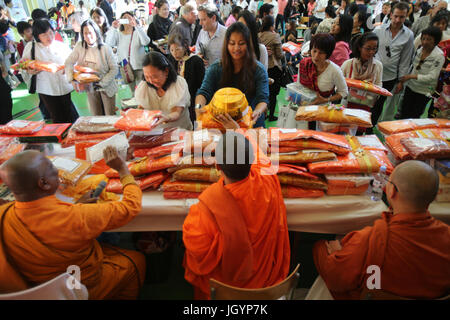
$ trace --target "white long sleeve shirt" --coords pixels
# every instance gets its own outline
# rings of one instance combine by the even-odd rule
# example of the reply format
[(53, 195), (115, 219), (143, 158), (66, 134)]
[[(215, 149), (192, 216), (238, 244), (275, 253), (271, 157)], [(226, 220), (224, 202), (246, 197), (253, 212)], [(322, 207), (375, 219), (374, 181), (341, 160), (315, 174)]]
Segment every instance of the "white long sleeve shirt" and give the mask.
[[(36, 93), (39, 93), (51, 96), (60, 96), (65, 95), (74, 90), (71, 84), (67, 82), (64, 72), (64, 69), (55, 73), (47, 72), (43, 71), (37, 74), (36, 81)], [(35, 47), (35, 60), (38, 60), (46, 62), (53, 62), (62, 65), (64, 65), (66, 59), (71, 54), (71, 50), (69, 46), (63, 42), (54, 40), (47, 48), (39, 42), (36, 42)], [(31, 51), (33, 42), (29, 42), (24, 48), (23, 59), (31, 59)], [(31, 76), (26, 72), (21, 72), (28, 86), (30, 85)]]

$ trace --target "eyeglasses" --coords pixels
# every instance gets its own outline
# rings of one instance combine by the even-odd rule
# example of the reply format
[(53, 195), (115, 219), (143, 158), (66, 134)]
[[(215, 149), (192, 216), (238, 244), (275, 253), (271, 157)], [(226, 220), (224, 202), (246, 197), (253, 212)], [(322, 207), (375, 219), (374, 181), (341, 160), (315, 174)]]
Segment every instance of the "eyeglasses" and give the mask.
[(424, 60), (420, 60), (418, 66), (417, 64), (416, 70), (420, 70), (421, 68), (421, 66), (424, 62)]
[(368, 51), (372, 51), (375, 52), (379, 49), (377, 48), (363, 47), (361, 48)]
[(396, 185), (386, 177), (385, 180), (385, 182), (390, 183), (394, 186), (395, 189), (398, 193), (398, 189)]
[(387, 57), (391, 58), (389, 57), (391, 57), (391, 53), (390, 48), (391, 47), (387, 46), (386, 46), (385, 50), (386, 48), (386, 53)]

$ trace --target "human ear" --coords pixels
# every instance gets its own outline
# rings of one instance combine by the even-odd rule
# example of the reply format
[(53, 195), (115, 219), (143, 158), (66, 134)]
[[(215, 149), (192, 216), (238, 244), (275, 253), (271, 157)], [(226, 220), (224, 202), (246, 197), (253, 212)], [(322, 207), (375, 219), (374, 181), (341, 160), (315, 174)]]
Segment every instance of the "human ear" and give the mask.
[(51, 184), (48, 183), (47, 179), (46, 179), (43, 177), (41, 177), (38, 181), (38, 187), (43, 190), (45, 191), (49, 191), (51, 188)]

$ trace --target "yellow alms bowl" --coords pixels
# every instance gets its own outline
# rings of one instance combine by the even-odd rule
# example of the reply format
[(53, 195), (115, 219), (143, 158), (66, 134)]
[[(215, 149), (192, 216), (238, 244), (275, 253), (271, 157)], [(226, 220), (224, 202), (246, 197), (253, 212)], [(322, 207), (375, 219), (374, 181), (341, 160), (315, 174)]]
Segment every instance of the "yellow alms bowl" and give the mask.
[(215, 116), (222, 114), (228, 113), (233, 119), (237, 121), (242, 119), (242, 114), (248, 106), (247, 100), (245, 96), (240, 90), (235, 88), (227, 87), (218, 90), (214, 95), (209, 105), (212, 115)]

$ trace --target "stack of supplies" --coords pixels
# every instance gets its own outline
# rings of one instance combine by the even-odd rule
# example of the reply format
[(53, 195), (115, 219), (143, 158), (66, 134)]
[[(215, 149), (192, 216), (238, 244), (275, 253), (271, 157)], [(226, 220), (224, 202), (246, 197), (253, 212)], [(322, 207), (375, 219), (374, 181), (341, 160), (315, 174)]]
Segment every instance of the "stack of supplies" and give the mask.
[(26, 144), (21, 144), (16, 138), (12, 137), (0, 137), (0, 164), (1, 164), (8, 160), (15, 155), (21, 152), (26, 149)]

